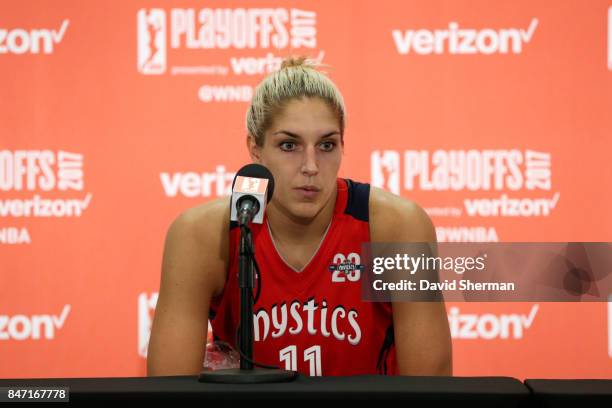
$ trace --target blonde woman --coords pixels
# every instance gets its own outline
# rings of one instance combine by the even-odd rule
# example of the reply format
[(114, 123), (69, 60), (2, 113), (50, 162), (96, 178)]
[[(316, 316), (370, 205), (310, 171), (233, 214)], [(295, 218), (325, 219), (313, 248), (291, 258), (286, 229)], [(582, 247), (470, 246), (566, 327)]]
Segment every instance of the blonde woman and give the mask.
[[(254, 361), (311, 375), (399, 374), (404, 375), (451, 375), (451, 342), (445, 308), (442, 302), (383, 303), (362, 301), (359, 270), (347, 274), (333, 268), (340, 263), (357, 265), (360, 261), (362, 242), (435, 242), (435, 231), (426, 213), (414, 203), (369, 185), (338, 177), (343, 151), (346, 114), (342, 96), (333, 82), (312, 63), (304, 58), (288, 58), (279, 70), (266, 77), (257, 87), (246, 117), (248, 134), (246, 144), (252, 161), (266, 166), (275, 178), (274, 196), (266, 208), (264, 223), (251, 226), (255, 252), (261, 275), (261, 292), (254, 309)], [(187, 210), (175, 220), (168, 231), (164, 252), (161, 285), (149, 346), (148, 375), (196, 375), (202, 370), (209, 317), (215, 338), (234, 345), (239, 316), (239, 292), (237, 284), (237, 250), (240, 230), (229, 223), (229, 198), (224, 198)]]

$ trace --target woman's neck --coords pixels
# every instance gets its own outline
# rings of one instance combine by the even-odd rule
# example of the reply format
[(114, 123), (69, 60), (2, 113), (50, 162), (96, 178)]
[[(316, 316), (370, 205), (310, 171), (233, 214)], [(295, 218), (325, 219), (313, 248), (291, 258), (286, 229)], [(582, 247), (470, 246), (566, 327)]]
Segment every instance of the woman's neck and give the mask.
[(327, 229), (331, 222), (335, 207), (337, 196), (337, 188), (328, 201), (314, 217), (308, 219), (296, 217), (289, 213), (284, 209), (272, 204), (266, 209), (268, 224), (275, 240), (285, 243), (298, 245), (312, 242), (320, 239)]

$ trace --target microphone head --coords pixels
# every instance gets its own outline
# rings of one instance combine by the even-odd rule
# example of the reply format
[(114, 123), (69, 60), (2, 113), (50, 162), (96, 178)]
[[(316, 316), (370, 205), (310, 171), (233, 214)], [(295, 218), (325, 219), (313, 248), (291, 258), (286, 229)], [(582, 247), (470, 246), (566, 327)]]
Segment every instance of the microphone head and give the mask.
[(232, 191), (234, 188), (235, 183), (238, 176), (253, 178), (266, 179), (268, 180), (266, 203), (270, 201), (273, 195), (274, 187), (274, 179), (270, 171), (264, 166), (256, 163), (252, 163), (244, 166), (237, 172), (232, 183)]

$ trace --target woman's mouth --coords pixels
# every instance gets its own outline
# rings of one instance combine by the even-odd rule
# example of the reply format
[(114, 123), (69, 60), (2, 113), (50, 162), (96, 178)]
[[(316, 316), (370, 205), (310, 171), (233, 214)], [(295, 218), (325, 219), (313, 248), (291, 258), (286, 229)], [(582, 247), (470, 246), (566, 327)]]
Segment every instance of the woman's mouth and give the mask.
[(295, 188), (295, 189), (301, 197), (309, 199), (312, 199), (316, 197), (320, 191), (318, 187), (310, 185), (305, 185)]

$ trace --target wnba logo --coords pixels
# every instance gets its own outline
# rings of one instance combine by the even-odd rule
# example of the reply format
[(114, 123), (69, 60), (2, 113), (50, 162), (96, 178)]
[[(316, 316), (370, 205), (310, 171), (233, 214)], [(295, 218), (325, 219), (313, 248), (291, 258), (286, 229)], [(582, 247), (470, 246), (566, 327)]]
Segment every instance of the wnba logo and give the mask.
[(146, 293), (141, 293), (138, 297), (138, 353), (141, 357), (146, 358), (153, 319), (154, 314), (158, 299), (158, 293), (153, 293), (149, 295)]
[(384, 188), (393, 193), (399, 195), (400, 193), (400, 155), (398, 151), (385, 150), (387, 151), (374, 151), (371, 155), (371, 184), (376, 187)]
[(609, 357), (612, 358), (612, 293), (608, 298), (608, 349)]
[[(608, 10), (608, 69), (612, 71), (612, 8), (611, 6)], [(611, 358), (612, 356), (612, 347), (611, 349)]]
[(242, 180), (241, 189), (243, 192), (248, 193), (255, 193), (259, 192), (259, 188), (261, 179), (248, 177), (244, 177)]
[[(154, 316), (159, 296), (158, 292), (148, 293), (143, 292), (139, 294), (138, 299), (138, 355), (141, 357), (146, 358), (148, 353), (148, 348)], [(207, 342), (209, 343), (213, 341), (212, 327), (209, 320), (208, 322)]]
[(145, 9), (140, 9), (137, 15), (137, 33), (138, 37), (137, 56), (137, 67), (139, 72), (143, 74), (163, 74), (166, 69), (166, 18), (165, 11), (161, 9), (152, 9), (148, 11)]
[[(423, 150), (408, 150), (401, 152), (394, 150), (376, 150), (371, 153), (371, 173), (372, 185), (385, 188), (398, 195), (402, 188), (411, 191), (417, 189), (425, 191), (485, 191), (550, 190), (552, 186), (552, 162), (550, 153), (530, 150), (521, 151), (517, 149), (453, 150), (444, 150), (438, 149), (433, 151)], [(400, 184), (400, 173), (403, 180)]]

